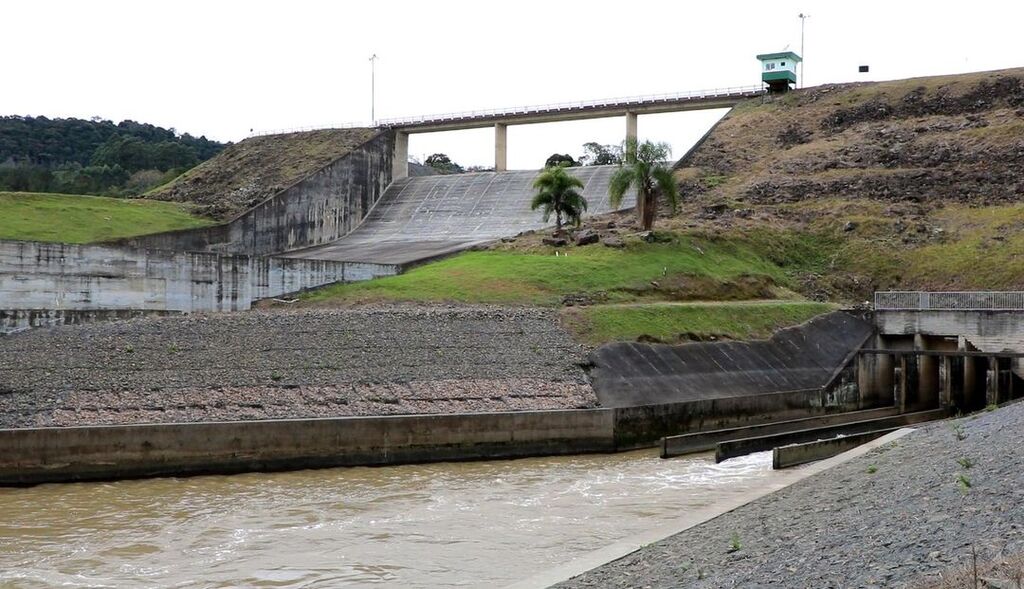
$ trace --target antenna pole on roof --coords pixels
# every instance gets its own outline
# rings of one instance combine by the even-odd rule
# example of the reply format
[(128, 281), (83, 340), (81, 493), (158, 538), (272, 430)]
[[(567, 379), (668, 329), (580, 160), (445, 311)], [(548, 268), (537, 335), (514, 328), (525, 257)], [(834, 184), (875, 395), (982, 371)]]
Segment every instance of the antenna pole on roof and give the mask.
[(371, 66), (371, 119), (373, 126), (376, 126), (375, 109), (375, 62), (380, 58), (374, 53), (369, 59)]
[(798, 86), (802, 89), (805, 85), (804, 80), (804, 60), (805, 56), (804, 39), (804, 34), (805, 22), (807, 18), (811, 18), (809, 14), (800, 13), (798, 16), (801, 20), (801, 38), (800, 53), (801, 61), (799, 62), (800, 68), (800, 77)]

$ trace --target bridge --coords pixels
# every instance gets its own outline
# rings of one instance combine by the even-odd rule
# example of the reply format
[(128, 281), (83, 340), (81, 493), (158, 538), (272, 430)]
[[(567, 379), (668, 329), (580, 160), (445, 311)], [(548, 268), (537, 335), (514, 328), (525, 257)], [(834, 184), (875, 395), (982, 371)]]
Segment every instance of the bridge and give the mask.
[(765, 92), (762, 85), (701, 90), (679, 93), (629, 97), (509, 108), (428, 115), (415, 117), (379, 120), (376, 125), (395, 130), (395, 140), (393, 180), (408, 177), (408, 140), (410, 134), (461, 130), (493, 127), (495, 135), (494, 168), (496, 172), (507, 171), (507, 126), (625, 116), (625, 139), (636, 139), (638, 115), (724, 108), (730, 108), (743, 100), (759, 96)]

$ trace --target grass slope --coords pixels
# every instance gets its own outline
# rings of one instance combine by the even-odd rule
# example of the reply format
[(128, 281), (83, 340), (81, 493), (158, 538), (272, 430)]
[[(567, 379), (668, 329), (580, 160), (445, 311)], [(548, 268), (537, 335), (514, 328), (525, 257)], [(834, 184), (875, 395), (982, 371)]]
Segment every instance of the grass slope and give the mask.
[(90, 196), (54, 194), (0, 192), (0, 239), (74, 243), (86, 243), (163, 231), (211, 225), (213, 221), (192, 214), (181, 204)]
[(767, 338), (778, 329), (802, 323), (820, 314), (835, 310), (835, 305), (804, 301), (780, 301), (768, 300), (735, 302), (660, 303), (633, 305), (606, 305), (565, 308), (562, 313), (562, 323), (582, 342), (593, 345), (611, 341), (630, 341), (641, 339), (672, 343), (694, 340), (723, 339), (749, 340)]
[(484, 251), (470, 252), (413, 269), (402, 275), (367, 282), (335, 285), (305, 294), (303, 298), (309, 303), (329, 305), (386, 302), (441, 302), (558, 305), (567, 297), (583, 297), (592, 302), (619, 302), (661, 300), (689, 300), (708, 297), (718, 299), (746, 299), (773, 296), (787, 281), (785, 271), (757, 253), (749, 245), (694, 237), (678, 237), (667, 243), (635, 244), (623, 249), (613, 249), (597, 245), (571, 249), (567, 255), (556, 255), (550, 247), (528, 252), (508, 251)]

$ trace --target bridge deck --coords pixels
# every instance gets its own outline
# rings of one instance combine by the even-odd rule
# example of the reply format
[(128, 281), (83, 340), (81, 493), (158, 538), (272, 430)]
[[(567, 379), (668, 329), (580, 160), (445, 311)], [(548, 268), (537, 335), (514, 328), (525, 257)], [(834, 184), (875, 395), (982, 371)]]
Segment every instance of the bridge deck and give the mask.
[[(541, 229), (553, 223), (543, 223), (540, 211), (529, 210), (533, 194), (532, 183), (539, 171), (509, 171), (405, 178), (392, 184), (362, 224), (346, 237), (329, 244), (288, 253), (284, 257), (372, 263), (407, 264), (455, 252), (477, 244), (517, 234), (523, 231)], [(571, 169), (570, 173), (580, 178), (585, 184), (583, 194), (589, 205), (589, 215), (613, 211), (608, 202), (608, 183), (616, 166), (592, 166)], [(622, 202), (625, 208), (635, 206), (635, 197), (630, 195)]]
[(525, 124), (605, 117), (619, 115), (626, 112), (651, 113), (720, 108), (730, 107), (741, 100), (762, 95), (765, 90), (760, 85), (695, 91), (683, 93), (596, 100), (589, 101), (427, 115), (413, 117), (379, 120), (376, 124), (410, 133), (418, 133), (488, 127), (496, 123)]

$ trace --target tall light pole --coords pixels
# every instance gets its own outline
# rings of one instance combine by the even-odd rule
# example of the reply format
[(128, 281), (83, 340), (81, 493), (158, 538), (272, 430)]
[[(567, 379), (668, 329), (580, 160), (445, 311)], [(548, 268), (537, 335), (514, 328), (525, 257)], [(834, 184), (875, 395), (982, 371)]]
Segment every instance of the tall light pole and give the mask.
[(374, 53), (369, 59), (371, 66), (371, 121), (374, 126), (376, 125), (375, 110), (375, 62), (380, 58)]
[(800, 13), (798, 16), (801, 20), (801, 36), (800, 55), (801, 59), (800, 64), (800, 80), (799, 87), (802, 88), (805, 86), (804, 77), (804, 63), (805, 59), (804, 38), (804, 34), (805, 22), (807, 18), (811, 18), (809, 14)]

